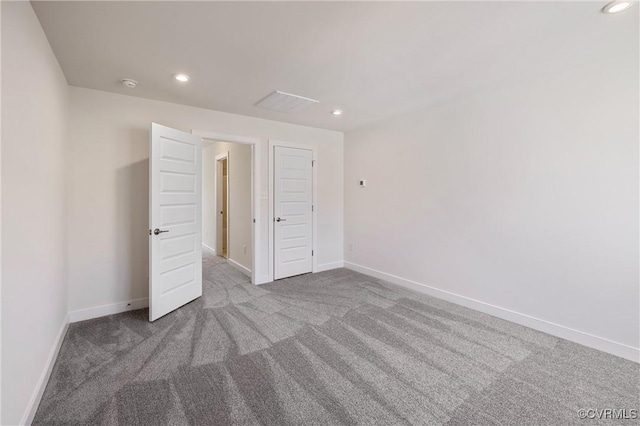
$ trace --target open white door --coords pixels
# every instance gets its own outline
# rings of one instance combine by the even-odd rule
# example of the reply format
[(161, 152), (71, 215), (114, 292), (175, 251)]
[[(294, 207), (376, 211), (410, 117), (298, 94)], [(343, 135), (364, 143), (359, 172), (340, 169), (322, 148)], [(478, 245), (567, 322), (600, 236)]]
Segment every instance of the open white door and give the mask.
[(150, 183), (149, 206), (150, 226), (149, 261), (150, 265), (149, 300), (149, 320), (153, 321), (202, 295), (201, 218), (201, 158), (202, 150), (200, 137), (153, 123), (151, 127), (150, 146)]
[(278, 279), (305, 273), (312, 272), (312, 231), (313, 227), (312, 216), (312, 168), (313, 154), (312, 150), (275, 146), (274, 153), (274, 279)]

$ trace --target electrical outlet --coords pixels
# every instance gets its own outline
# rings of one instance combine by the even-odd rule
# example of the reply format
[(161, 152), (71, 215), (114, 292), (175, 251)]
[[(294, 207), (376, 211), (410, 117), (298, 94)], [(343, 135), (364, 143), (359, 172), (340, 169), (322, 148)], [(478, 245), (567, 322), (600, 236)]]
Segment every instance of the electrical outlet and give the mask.
[(349, 249), (350, 251), (354, 251), (354, 244), (352, 243), (349, 244)]
[(247, 246), (245, 245), (243, 245), (243, 254), (245, 254), (246, 256), (247, 252)]

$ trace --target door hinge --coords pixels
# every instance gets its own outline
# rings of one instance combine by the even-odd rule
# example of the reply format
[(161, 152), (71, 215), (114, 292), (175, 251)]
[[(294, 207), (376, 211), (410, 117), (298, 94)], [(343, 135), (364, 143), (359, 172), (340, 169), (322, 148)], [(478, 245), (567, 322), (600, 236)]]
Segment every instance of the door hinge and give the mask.
[(312, 213), (314, 210), (314, 205), (312, 205)]
[(312, 256), (314, 256), (314, 251), (312, 249)]
[(312, 166), (313, 168), (315, 164), (315, 160), (312, 160)]
[(257, 220), (253, 219), (253, 223), (256, 223), (256, 221)]

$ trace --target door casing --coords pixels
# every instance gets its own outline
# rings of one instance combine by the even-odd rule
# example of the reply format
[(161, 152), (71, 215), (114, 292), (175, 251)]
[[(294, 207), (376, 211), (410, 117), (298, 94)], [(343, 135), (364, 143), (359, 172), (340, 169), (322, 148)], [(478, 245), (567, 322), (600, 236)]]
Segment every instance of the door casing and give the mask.
[[(261, 139), (257, 138), (209, 131), (197, 130), (192, 130), (192, 134), (198, 135), (203, 139), (210, 141), (235, 143), (240, 144), (251, 145), (252, 149), (252, 173), (251, 180), (252, 186), (251, 190), (252, 196), (251, 211), (251, 215), (253, 219), (252, 234), (252, 257), (251, 282), (257, 285), (267, 283), (272, 281), (268, 273), (260, 262), (263, 250), (260, 246), (260, 236), (263, 228), (264, 218), (260, 208), (262, 196), (259, 192), (260, 184), (262, 151), (261, 148)], [(269, 195), (265, 194), (265, 200)]]

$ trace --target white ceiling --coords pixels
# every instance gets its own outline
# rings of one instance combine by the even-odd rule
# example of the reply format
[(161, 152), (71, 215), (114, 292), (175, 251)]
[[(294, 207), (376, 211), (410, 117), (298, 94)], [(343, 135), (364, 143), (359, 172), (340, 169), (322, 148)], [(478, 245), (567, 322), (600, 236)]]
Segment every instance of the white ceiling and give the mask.
[[(415, 3), (371, 2), (250, 2), (48, 2), (32, 2), (70, 85), (78, 86), (317, 127), (345, 131), (417, 108), (491, 88), (499, 84), (545, 76), (588, 63), (627, 54), (638, 55), (638, 6), (618, 15), (603, 15), (599, 10), (607, 2), (431, 2)], [(319, 104), (299, 112), (283, 113), (257, 108), (253, 104), (275, 89), (320, 100)], [(171, 78), (177, 71), (190, 74), (191, 82), (181, 85)], [(119, 85), (120, 78), (138, 79), (138, 88), (131, 90)], [(336, 118), (329, 113), (334, 108), (344, 109), (344, 115)]]

